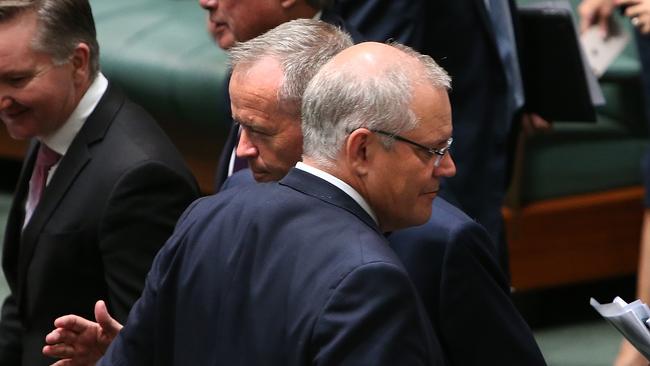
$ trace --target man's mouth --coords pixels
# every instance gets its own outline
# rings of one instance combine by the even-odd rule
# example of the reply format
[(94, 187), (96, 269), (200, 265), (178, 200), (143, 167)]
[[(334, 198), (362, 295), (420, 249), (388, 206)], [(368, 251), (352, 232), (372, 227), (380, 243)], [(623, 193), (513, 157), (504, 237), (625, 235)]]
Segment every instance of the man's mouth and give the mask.
[(423, 194), (426, 195), (435, 195), (439, 192), (439, 188), (434, 188), (436, 189), (429, 190), (424, 192)]
[(220, 21), (215, 19), (210, 19), (211, 23), (213, 23), (214, 28), (217, 29), (222, 29), (226, 27), (227, 27), (227, 23), (225, 22)]
[(17, 118), (18, 117), (28, 111), (28, 108), (21, 106), (13, 106), (9, 108), (8, 108), (1, 112), (0, 113), (0, 119), (6, 122), (6, 121)]

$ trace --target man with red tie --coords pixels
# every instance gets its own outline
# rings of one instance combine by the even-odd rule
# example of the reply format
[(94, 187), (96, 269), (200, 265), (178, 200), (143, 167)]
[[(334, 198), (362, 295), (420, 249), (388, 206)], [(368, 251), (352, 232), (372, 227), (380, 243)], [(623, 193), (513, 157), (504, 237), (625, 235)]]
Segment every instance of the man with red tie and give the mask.
[(96, 298), (104, 298), (116, 317), (125, 320), (130, 308), (141, 292), (146, 274), (156, 253), (170, 234), (179, 215), (197, 195), (196, 183), (176, 149), (151, 117), (141, 108), (131, 102), (103, 76), (99, 69), (99, 52), (91, 10), (87, 0), (0, 0), (0, 119), (14, 139), (31, 139), (32, 143), (25, 160), (7, 223), (3, 252), (3, 270), (10, 288), (10, 294), (3, 304), (0, 322), (0, 365), (48, 365), (54, 361), (41, 355), (44, 336), (48, 333), (55, 318), (68, 313), (85, 313), (88, 317)]

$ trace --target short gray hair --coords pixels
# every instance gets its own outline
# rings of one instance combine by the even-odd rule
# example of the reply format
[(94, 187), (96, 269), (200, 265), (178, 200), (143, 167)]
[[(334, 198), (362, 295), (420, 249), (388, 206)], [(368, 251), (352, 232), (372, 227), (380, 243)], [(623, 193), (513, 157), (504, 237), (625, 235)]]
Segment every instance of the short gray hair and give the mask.
[(89, 61), (89, 67), (91, 79), (95, 77), (99, 70), (99, 47), (96, 37), (96, 30), (93, 16), (88, 0), (0, 0), (0, 23), (9, 21), (26, 12), (34, 11), (37, 15), (38, 23), (37, 33), (32, 42), (32, 47), (36, 50), (45, 52), (51, 55), (55, 64), (62, 64), (68, 62), (78, 44), (83, 43), (87, 44), (90, 50)]
[[(325, 166), (331, 166), (349, 133), (359, 128), (382, 130), (392, 134), (397, 134), (417, 128), (419, 122), (415, 114), (410, 108), (413, 86), (418, 83), (425, 83), (437, 89), (451, 89), (451, 77), (431, 57), (421, 54), (406, 46), (394, 43), (390, 45), (405, 53), (408, 59), (417, 63), (422, 67), (411, 68), (409, 63), (396, 65), (376, 74), (368, 75), (359, 75), (358, 71), (341, 68), (325, 67), (314, 76), (307, 88), (303, 99), (302, 110), (303, 155), (308, 157)], [(395, 140), (387, 137), (382, 139), (384, 145), (388, 150)]]
[(353, 45), (351, 38), (348, 34), (336, 27), (321, 21), (310, 19), (298, 19), (284, 23), (261, 35), (248, 41), (235, 44), (229, 51), (232, 68), (245, 68), (250, 67), (260, 60), (266, 57), (271, 57), (278, 61), (282, 69), (284, 77), (278, 95), (278, 101), (294, 109), (295, 113), (299, 114), (302, 97), (309, 81), (324, 64), (341, 51)]

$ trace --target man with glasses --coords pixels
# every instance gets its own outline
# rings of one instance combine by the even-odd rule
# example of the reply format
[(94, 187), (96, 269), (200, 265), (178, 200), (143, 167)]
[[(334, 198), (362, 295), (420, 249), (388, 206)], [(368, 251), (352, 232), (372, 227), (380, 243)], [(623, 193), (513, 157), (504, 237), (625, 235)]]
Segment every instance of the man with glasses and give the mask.
[[(392, 248), (403, 248), (402, 262), (414, 263), (406, 268), (417, 287), (442, 344), (445, 356), (455, 364), (513, 364), (542, 365), (543, 360), (528, 328), (509, 299), (505, 280), (491, 254), (485, 249), (492, 245), (484, 229), (457, 209), (440, 198), (430, 201), (436, 194), (440, 177), (454, 175), (455, 166), (447, 153), (452, 142), (447, 124), (434, 128), (428, 134), (390, 130), (377, 125), (360, 128), (353, 126), (340, 131), (330, 127), (324, 137), (340, 135), (344, 138), (363, 132), (366, 139), (379, 139), (402, 151), (410, 152), (422, 162), (433, 166), (433, 171), (426, 169), (424, 189), (412, 175), (399, 173), (406, 163), (401, 161), (385, 161), (372, 176), (391, 177), (391, 182), (379, 186), (384, 197), (403, 197), (392, 201), (385, 210), (398, 212), (416, 208), (426, 214), (433, 206), (433, 214), (427, 223), (418, 227), (393, 231), (388, 237)], [(309, 62), (312, 68), (302, 68), (300, 74), (296, 74), (282, 83), (283, 77), (270, 78), (271, 73), (263, 67), (243, 74), (235, 73), (231, 86), (235, 119), (241, 123), (242, 131), (237, 153), (249, 161), (251, 169), (237, 173), (228, 180), (224, 189), (244, 189), (255, 181), (281, 180), (301, 158), (303, 141), (301, 133), (312, 134), (312, 129), (300, 130), (300, 105), (295, 101), (301, 99), (308, 81), (320, 66), (321, 62)], [(53, 352), (60, 350), (59, 357), (76, 357), (98, 347), (102, 351), (122, 326), (113, 322), (100, 305), (99, 321), (102, 325), (72, 316), (57, 319), (58, 328), (48, 338), (48, 343), (59, 345), (46, 350)], [(233, 51), (234, 63), (250, 63), (264, 66), (261, 55), (277, 42), (268, 42), (269, 36), (263, 36), (258, 39), (238, 46), (255, 50), (244, 53)], [(391, 101), (381, 113), (370, 114), (361, 108), (356, 112), (370, 122), (391, 117), (412, 123), (412, 116)], [(292, 44), (281, 53), (276, 46), (274, 54), (286, 65), (291, 65), (290, 58), (303, 65), (302, 57), (292, 57), (296, 52)], [(84, 335), (99, 336), (100, 342), (66, 348), (61, 345), (72, 344)], [(286, 93), (288, 83), (295, 92), (292, 98), (278, 98)], [(357, 80), (347, 80), (348, 87), (353, 93)], [(246, 98), (247, 90), (257, 93), (254, 99)], [(440, 98), (438, 107), (444, 109), (446, 98)], [(480, 313), (480, 326), (472, 314)], [(317, 49), (333, 44), (325, 41)], [(246, 89), (251, 83), (261, 88)], [(381, 95), (382, 89), (378, 86), (374, 91)], [(421, 196), (426, 207), (418, 205)], [(261, 79), (268, 81), (260, 86)]]
[(427, 147), (414, 141), (408, 139), (401, 136), (384, 131), (380, 130), (371, 130), (372, 132), (380, 134), (396, 140), (410, 144), (427, 152), (432, 159), (435, 155), (434, 167), (438, 167), (442, 159), (449, 150), (453, 141), (453, 137), (446, 140), (442, 148)]
[[(452, 174), (455, 167), (446, 153), (435, 168), (437, 155), (372, 131), (385, 131), (439, 150), (445, 147), (452, 133), (448, 96), (449, 76), (429, 58), (421, 58), (410, 50), (374, 43), (347, 48), (323, 67), (303, 92), (303, 159), (277, 183), (242, 186), (196, 202), (182, 217), (175, 232), (154, 262), (144, 293), (99, 365), (128, 364), (237, 365), (444, 365), (443, 354), (406, 271), (381, 233), (427, 222), (440, 174)], [(305, 53), (286, 54), (282, 40), (289, 38), (298, 45), (311, 42), (331, 48), (334, 36), (321, 42), (317, 33), (330, 32), (336, 28), (303, 20), (288, 23), (231, 51), (233, 74), (230, 86), (234, 119), (241, 124), (245, 149), (259, 149), (258, 158), (283, 142), (300, 147), (299, 140), (285, 140), (288, 135), (277, 130), (288, 128), (281, 123), (274, 125), (268, 118), (296, 118), (302, 93), (285, 76), (294, 63), (305, 65)], [(253, 160), (254, 174), (266, 177), (264, 169), (273, 158), (270, 153), (267, 160)], [(249, 87), (258, 80), (258, 88)], [(314, 57), (326, 57), (319, 52)]]

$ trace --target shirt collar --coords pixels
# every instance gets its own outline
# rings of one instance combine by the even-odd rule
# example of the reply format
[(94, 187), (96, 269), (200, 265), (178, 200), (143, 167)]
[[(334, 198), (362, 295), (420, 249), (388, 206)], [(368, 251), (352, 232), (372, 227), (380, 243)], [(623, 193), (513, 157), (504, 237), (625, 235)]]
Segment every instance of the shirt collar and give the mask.
[(312, 166), (306, 164), (302, 162), (298, 162), (295, 167), (301, 170), (316, 176), (330, 183), (338, 188), (348, 195), (367, 212), (369, 216), (373, 219), (376, 224), (379, 224), (375, 213), (365, 199), (351, 186), (340, 179), (324, 171)]
[(65, 155), (72, 142), (83, 126), (85, 122), (97, 105), (108, 87), (108, 81), (100, 71), (78, 104), (65, 123), (59, 129), (49, 136), (42, 137), (41, 141), (50, 148), (61, 155)]

